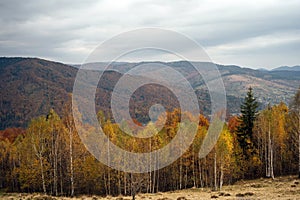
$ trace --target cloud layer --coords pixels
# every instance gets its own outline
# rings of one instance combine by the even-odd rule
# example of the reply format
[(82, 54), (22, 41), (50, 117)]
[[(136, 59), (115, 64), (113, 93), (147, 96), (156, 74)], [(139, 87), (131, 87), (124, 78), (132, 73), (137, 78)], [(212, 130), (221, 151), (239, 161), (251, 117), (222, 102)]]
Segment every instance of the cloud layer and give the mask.
[[(221, 1), (213, 0), (195, 0), (187, 1), (181, 0), (169, 1), (147, 0), (136, 1), (130, 0), (118, 1), (111, 1), (107, 0), (99, 1), (90, 0), (86, 1), (73, 0), (51, 1), (39, 1), (29, 0), (23, 3), (15, 0), (1, 0), (0, 5), (0, 56), (35, 56), (70, 63), (80, 63), (102, 42), (122, 32), (145, 27), (156, 27), (169, 29), (185, 34), (203, 46), (213, 61), (222, 64), (235, 64), (255, 68), (272, 68), (283, 65), (295, 65), (300, 64), (300, 1), (294, 0), (285, 1), (275, 0), (252, 1), (234, 0)], [(159, 57), (153, 59), (159, 60)]]

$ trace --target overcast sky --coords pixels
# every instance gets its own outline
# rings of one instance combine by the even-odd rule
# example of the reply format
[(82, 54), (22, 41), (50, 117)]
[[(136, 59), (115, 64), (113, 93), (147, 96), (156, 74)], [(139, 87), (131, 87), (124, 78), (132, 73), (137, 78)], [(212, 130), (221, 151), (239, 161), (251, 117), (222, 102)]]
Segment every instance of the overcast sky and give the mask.
[(218, 0), (171, 0), (167, 1), (153, 0), (124, 0), (118, 1), (106, 0), (100, 1), (88, 0), (84, 1), (80, 0), (41, 1), (37, 0), (18, 1), (14, 0), (0, 0), (0, 56), (15, 56), (38, 57), (69, 63), (82, 63), (91, 52), (102, 42), (117, 34), (138, 28), (151, 27), (163, 28), (179, 32), (193, 39), (203, 46), (213, 62), (224, 64), (236, 64), (244, 67), (259, 68), (273, 68), (284, 65), (300, 65), (300, 0), (264, 0), (258, 1), (228, 0), (224, 1)]

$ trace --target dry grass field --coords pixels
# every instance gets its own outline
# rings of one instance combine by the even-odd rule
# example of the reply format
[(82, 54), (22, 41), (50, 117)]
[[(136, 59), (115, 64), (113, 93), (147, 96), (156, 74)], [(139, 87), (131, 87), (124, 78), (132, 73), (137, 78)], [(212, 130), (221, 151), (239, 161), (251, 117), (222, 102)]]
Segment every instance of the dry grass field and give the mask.
[[(136, 200), (199, 200), (204, 199), (237, 200), (268, 199), (277, 200), (275, 199), (293, 200), (300, 199), (300, 180), (298, 180), (296, 176), (285, 176), (283, 177), (278, 177), (273, 180), (269, 179), (263, 179), (263, 178), (254, 180), (240, 181), (234, 184), (235, 185), (224, 186), (221, 191), (212, 191), (206, 188), (204, 189), (189, 189), (185, 190), (161, 193), (149, 194), (139, 194), (136, 196)], [(38, 194), (22, 194), (0, 193), (0, 199), (7, 200), (27, 200), (25, 199), (42, 200), (44, 199), (49, 200), (68, 200), (72, 198), (64, 197), (57, 197), (45, 196)], [(88, 196), (79, 196), (72, 199), (85, 200), (83, 199), (91, 200), (95, 200), (99, 199), (106, 200), (131, 200), (131, 197), (127, 196), (128, 197), (110, 197)]]

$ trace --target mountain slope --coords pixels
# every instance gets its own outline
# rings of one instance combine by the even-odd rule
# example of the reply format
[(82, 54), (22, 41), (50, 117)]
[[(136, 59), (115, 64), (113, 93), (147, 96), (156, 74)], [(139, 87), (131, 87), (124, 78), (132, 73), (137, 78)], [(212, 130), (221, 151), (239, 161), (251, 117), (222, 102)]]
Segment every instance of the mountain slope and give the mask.
[[(1, 129), (8, 127), (19, 127), (26, 126), (29, 121), (34, 117), (47, 113), (51, 107), (61, 108), (67, 99), (68, 93), (72, 93), (73, 81), (77, 71), (72, 67), (59, 63), (33, 58), (1, 58), (0, 61), (0, 111)], [(57, 109), (57, 111), (61, 111), (61, 109)]]
[(295, 66), (291, 67), (287, 66), (283, 66), (276, 68), (271, 71), (300, 71), (300, 66)]
[[(9, 127), (26, 127), (32, 118), (42, 115), (46, 115), (50, 108), (54, 108), (61, 115), (66, 102), (70, 100), (70, 93), (72, 93), (74, 81), (78, 68), (55, 62), (34, 58), (0, 58), (0, 130)], [(230, 113), (239, 113), (240, 104), (250, 86), (254, 88), (254, 92), (261, 104), (285, 102), (288, 103), (300, 85), (300, 72), (296, 71), (262, 71), (244, 68), (232, 65), (227, 66), (217, 65), (222, 76), (227, 94), (227, 99), (228, 109)], [(164, 87), (153, 84), (143, 86), (134, 92), (130, 101), (130, 113), (132, 117), (138, 119), (141, 123), (145, 123), (149, 120), (148, 111), (151, 105), (159, 103), (164, 105), (167, 110), (178, 106), (178, 102), (172, 92)], [(110, 107), (110, 98), (115, 85), (122, 76), (125, 71), (132, 68), (142, 63), (117, 63), (112, 66), (112, 71), (105, 72), (98, 86), (96, 94), (96, 110), (102, 110), (111, 116)], [(167, 65), (177, 70), (189, 80), (197, 95), (201, 112), (208, 115), (210, 108), (210, 97), (201, 77), (196, 73), (188, 62), (182, 61), (165, 63), (159, 62), (161, 64)]]
[(219, 67), (222, 74), (223, 81), (226, 89), (227, 95), (230, 95), (241, 98), (244, 98), (247, 90), (250, 86), (254, 88), (255, 94), (258, 100), (262, 104), (266, 104), (270, 103), (275, 104), (279, 103), (282, 101), (288, 104), (292, 96), (293, 96), (300, 85), (300, 72), (282, 71), (263, 71), (248, 69), (241, 68), (237, 68), (233, 69), (232, 67), (224, 66)]

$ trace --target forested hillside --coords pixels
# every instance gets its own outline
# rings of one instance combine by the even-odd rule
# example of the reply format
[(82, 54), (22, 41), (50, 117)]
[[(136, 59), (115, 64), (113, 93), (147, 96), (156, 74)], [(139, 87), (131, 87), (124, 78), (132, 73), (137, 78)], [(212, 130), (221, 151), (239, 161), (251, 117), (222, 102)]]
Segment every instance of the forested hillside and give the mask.
[(59, 63), (33, 58), (0, 58), (0, 77), (1, 75), (0, 84), (0, 129), (4, 129), (8, 127), (26, 127), (31, 119), (48, 113), (51, 108), (55, 108), (59, 113), (64, 103), (68, 100), (68, 93), (71, 93), (73, 88), (73, 83), (77, 70), (72, 67)]
[[(74, 80), (78, 69), (65, 64), (34, 58), (0, 58), (0, 130), (10, 127), (20, 127), (24, 128), (28, 126), (31, 119), (42, 115), (46, 115), (52, 107), (61, 117), (64, 104), (69, 101), (70, 94), (72, 93)], [(277, 104), (282, 101), (287, 104), (299, 86), (300, 78), (300, 71), (261, 71), (238, 67), (239, 66), (228, 66), (218, 65), (221, 74), (223, 79), (227, 95), (227, 106), (229, 114), (235, 113), (236, 114), (240, 113), (240, 104), (245, 95), (248, 88), (252, 86), (256, 94), (256, 96), (261, 108), (265, 108), (268, 103)], [(153, 103), (160, 103), (171, 110), (179, 104), (172, 94), (167, 88), (156, 85), (147, 85), (140, 88), (133, 94), (131, 108), (130, 106), (131, 115), (141, 123), (146, 123), (150, 120), (147, 115), (149, 106), (153, 105)], [(101, 82), (100, 81), (96, 95), (96, 111), (102, 110), (108, 115), (110, 111), (110, 99), (114, 86), (125, 71), (132, 68), (141, 63), (129, 63), (123, 62), (113, 64), (112, 71), (105, 72)], [(210, 99), (209, 94), (200, 76), (194, 75), (190, 63), (183, 61), (163, 63), (172, 67), (184, 75), (189, 81), (193, 87), (198, 98), (201, 112), (207, 117), (210, 112)], [(95, 67), (100, 66), (105, 66), (105, 63), (94, 63)]]
[[(217, 143), (212, 150), (205, 158), (199, 159), (198, 154), (201, 144), (209, 126), (209, 121), (203, 115), (199, 115), (198, 131), (190, 148), (175, 162), (165, 168), (142, 174), (135, 174), (114, 170), (100, 163), (87, 151), (81, 142), (75, 129), (70, 109), (70, 104), (65, 104), (61, 118), (52, 108), (47, 115), (32, 119), (25, 133), (19, 129), (12, 129), (1, 132), (0, 149), (0, 188), (12, 192), (39, 192), (54, 195), (66, 195), (70, 196), (82, 194), (117, 195), (121, 194), (130, 195), (140, 192), (154, 192), (175, 190), (194, 187), (198, 188), (207, 187), (216, 190), (220, 190), (224, 184), (231, 184), (240, 179), (251, 179), (259, 177), (273, 177), (289, 174), (298, 174), (300, 122), (299, 120), (300, 90), (295, 95), (289, 107), (283, 103), (276, 105), (270, 105), (264, 110), (258, 112), (255, 95), (250, 88), (242, 106), (242, 115), (238, 117), (231, 117), (224, 126)], [(98, 116), (105, 133), (113, 143), (131, 152), (151, 152), (165, 145), (175, 136), (180, 122), (180, 115), (191, 117), (188, 113), (181, 113), (176, 109), (167, 113), (167, 120), (162, 130), (154, 136), (148, 139), (141, 139), (129, 136), (121, 132), (117, 124), (113, 123), (100, 112)], [(150, 122), (144, 131), (152, 131), (155, 127)], [(130, 161), (124, 157), (119, 159), (124, 165)], [(124, 124), (130, 131), (131, 123)]]

